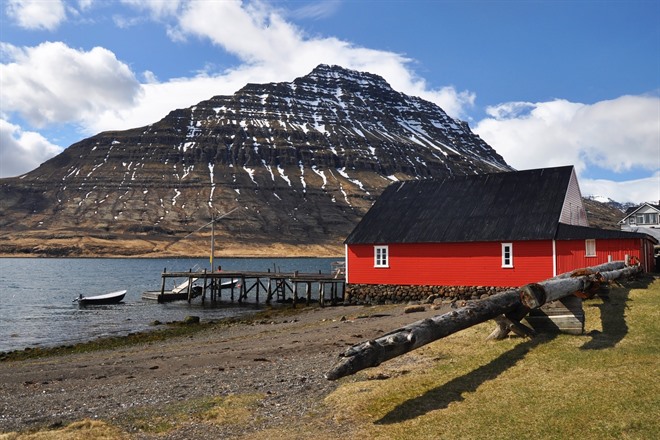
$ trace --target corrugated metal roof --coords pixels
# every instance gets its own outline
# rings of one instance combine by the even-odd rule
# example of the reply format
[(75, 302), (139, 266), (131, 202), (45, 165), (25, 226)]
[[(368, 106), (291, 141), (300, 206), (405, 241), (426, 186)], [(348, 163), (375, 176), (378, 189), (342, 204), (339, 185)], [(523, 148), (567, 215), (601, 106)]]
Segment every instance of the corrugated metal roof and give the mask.
[(573, 170), (572, 166), (560, 167), (512, 172), (453, 177), (443, 180), (426, 180), (401, 182), (390, 185), (382, 194), (345, 241), (346, 244), (370, 243), (425, 243), (554, 239), (567, 190)]

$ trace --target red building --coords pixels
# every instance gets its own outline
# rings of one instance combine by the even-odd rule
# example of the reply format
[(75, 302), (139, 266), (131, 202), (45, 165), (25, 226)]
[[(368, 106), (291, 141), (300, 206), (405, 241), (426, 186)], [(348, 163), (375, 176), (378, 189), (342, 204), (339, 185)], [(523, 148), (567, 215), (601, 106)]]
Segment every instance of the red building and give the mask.
[(351, 285), (470, 286), (512, 287), (540, 281), (568, 271), (632, 257), (638, 259), (646, 271), (652, 271), (654, 238), (645, 234), (589, 228), (577, 179), (572, 166), (554, 168), (454, 177), (440, 181), (432, 180), (409, 181), (392, 184), (387, 188), (345, 241), (346, 251), (347, 284)]

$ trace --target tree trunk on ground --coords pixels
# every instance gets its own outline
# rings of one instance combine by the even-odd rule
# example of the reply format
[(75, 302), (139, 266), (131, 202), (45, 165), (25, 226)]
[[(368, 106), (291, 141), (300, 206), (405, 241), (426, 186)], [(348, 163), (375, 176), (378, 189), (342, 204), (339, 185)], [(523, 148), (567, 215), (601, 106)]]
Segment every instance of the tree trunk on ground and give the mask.
[(530, 284), (520, 288), (499, 293), (483, 300), (472, 302), (462, 308), (437, 316), (418, 321), (388, 333), (376, 339), (358, 344), (346, 350), (332, 369), (325, 375), (328, 380), (335, 380), (369, 367), (377, 366), (385, 361), (401, 355), (419, 347), (485, 321), (504, 315), (514, 327), (531, 309), (540, 307), (547, 302), (553, 301), (580, 291), (584, 292), (603, 281), (608, 281), (641, 272), (641, 266), (626, 267), (624, 262), (614, 262), (573, 272), (581, 275), (573, 277), (562, 275), (537, 284)]

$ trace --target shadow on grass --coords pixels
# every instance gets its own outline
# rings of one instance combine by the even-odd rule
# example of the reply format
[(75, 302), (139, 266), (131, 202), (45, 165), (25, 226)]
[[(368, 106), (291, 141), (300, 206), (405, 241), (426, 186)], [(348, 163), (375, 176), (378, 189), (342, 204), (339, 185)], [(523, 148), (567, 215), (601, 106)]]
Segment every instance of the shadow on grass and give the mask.
[[(496, 378), (523, 358), (531, 350), (554, 339), (559, 333), (541, 333), (535, 337), (523, 342), (484, 365), (462, 376), (456, 378), (418, 397), (402, 403), (374, 423), (383, 425), (392, 424), (416, 418), (432, 411), (447, 408), (450, 403), (464, 400), (463, 394), (476, 391), (479, 386), (488, 381)], [(604, 303), (592, 306), (600, 308), (603, 332), (592, 331), (589, 334), (593, 339), (583, 345), (580, 349), (600, 349), (612, 347), (624, 338), (628, 331), (625, 316), (630, 290), (647, 288), (655, 279), (650, 276), (644, 276), (631, 281), (624, 281), (616, 287), (611, 289), (608, 295), (600, 295)]]
[(462, 376), (456, 378), (435, 389), (430, 390), (421, 396), (407, 401), (399, 405), (375, 423), (380, 424), (391, 424), (413, 419), (432, 411), (446, 408), (450, 403), (464, 400), (463, 393), (473, 392), (482, 384), (497, 377), (525, 357), (528, 352), (534, 348), (550, 341), (555, 338), (557, 334), (540, 334), (533, 338), (525, 341), (486, 364)]
[(598, 294), (603, 303), (595, 304), (584, 303), (586, 307), (595, 307), (599, 309), (601, 321), (602, 331), (594, 330), (586, 334), (592, 338), (579, 349), (586, 350), (599, 350), (613, 347), (623, 339), (628, 332), (628, 328), (625, 318), (625, 313), (628, 306), (628, 302), (632, 301), (629, 297), (630, 290), (647, 288), (653, 282), (653, 277), (643, 276), (631, 281), (624, 281), (620, 284), (610, 289), (604, 294)]

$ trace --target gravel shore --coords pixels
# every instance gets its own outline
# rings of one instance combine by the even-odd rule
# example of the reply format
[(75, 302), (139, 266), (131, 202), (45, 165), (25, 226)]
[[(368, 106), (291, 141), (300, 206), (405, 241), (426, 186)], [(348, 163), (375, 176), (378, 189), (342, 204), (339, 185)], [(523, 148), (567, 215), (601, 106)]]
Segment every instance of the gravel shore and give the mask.
[[(191, 336), (109, 350), (17, 361), (0, 361), (0, 432), (16, 432), (62, 426), (82, 419), (99, 419), (118, 427), (132, 438), (202, 439), (235, 438), (290, 423), (320, 411), (323, 399), (337, 387), (339, 383), (327, 381), (323, 376), (347, 347), (372, 338), (414, 321), (438, 314), (429, 308), (422, 312), (407, 315), (404, 305), (374, 307), (348, 306), (306, 309), (297, 314), (204, 330)], [(162, 413), (162, 409), (177, 403), (193, 402), (204, 398), (253, 394), (263, 396), (254, 407), (250, 423), (211, 424), (193, 417), (179, 422), (164, 434), (145, 431), (135, 422), (137, 414), (147, 412)], [(338, 432), (333, 425), (332, 417), (323, 417), (326, 433)]]

